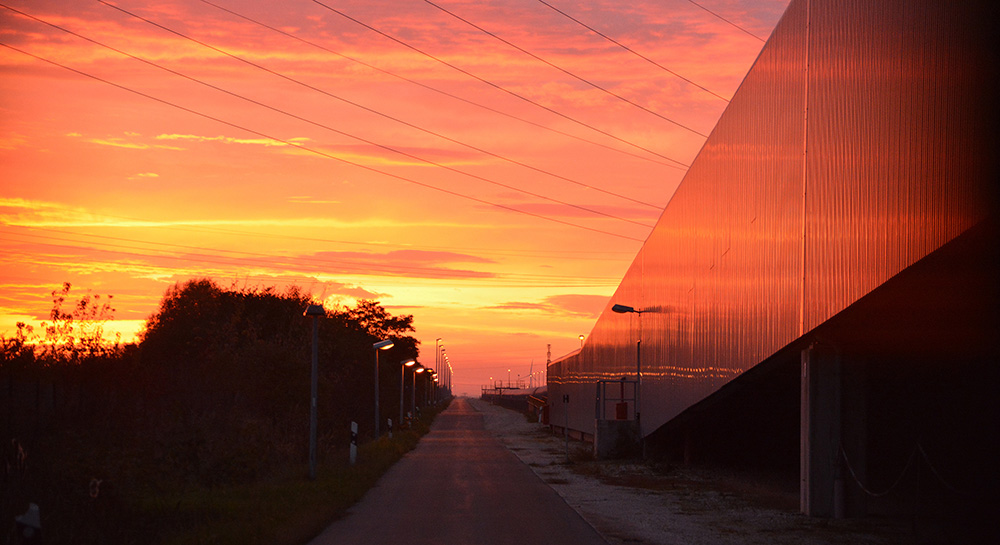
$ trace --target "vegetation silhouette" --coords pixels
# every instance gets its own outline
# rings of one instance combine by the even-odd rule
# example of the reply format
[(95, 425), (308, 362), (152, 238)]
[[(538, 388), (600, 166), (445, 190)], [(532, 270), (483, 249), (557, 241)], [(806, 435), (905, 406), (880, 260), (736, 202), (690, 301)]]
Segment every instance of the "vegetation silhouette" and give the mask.
[[(106, 337), (104, 327), (113, 317), (112, 297), (86, 294), (70, 306), (70, 283), (52, 292), (53, 308), (40, 333), (21, 323), (12, 337), (0, 336), (0, 399), (4, 400), (0, 439), (5, 460), (0, 499), (0, 521), (5, 535), (12, 530), (14, 517), (26, 511), (29, 501), (42, 506), (46, 542), (101, 543), (148, 541), (166, 525), (181, 523), (160, 507), (155, 515), (147, 509), (151, 499), (185, 490), (217, 490), (301, 476), (307, 459), (312, 318), (302, 316), (312, 298), (298, 288), (223, 288), (210, 279), (194, 279), (169, 288), (134, 345)], [(361, 442), (372, 439), (374, 410), (372, 343), (385, 337), (395, 340), (380, 366), (382, 414), (398, 414), (399, 369), (391, 363), (419, 356), (412, 315), (392, 316), (377, 301), (360, 300), (354, 308), (329, 308), (319, 322), (319, 462), (340, 456), (350, 440), (350, 421), (359, 422)]]

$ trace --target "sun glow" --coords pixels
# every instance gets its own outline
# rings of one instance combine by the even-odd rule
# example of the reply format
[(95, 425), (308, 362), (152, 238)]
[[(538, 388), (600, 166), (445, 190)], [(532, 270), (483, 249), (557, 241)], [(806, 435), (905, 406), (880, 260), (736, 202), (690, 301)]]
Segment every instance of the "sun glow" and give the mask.
[[(49, 316), (52, 292), (68, 281), (78, 290), (115, 296), (115, 315), (104, 324), (105, 332), (131, 342), (170, 285), (208, 276), (221, 285), (299, 287), (327, 305), (350, 305), (360, 299), (376, 299), (393, 312), (414, 314), (417, 338), (448, 338), (459, 390), (474, 391), (499, 369), (540, 365), (550, 344), (555, 355), (574, 350), (619, 281), (705, 139), (691, 131), (709, 132), (727, 103), (596, 35), (539, 4), (506, 1), (449, 5), (451, 9), (566, 71), (562, 72), (422, 4), (347, 2), (342, 9), (410, 46), (403, 46), (310, 2), (282, 8), (238, 0), (225, 5), (242, 18), (198, 2), (183, 0), (170, 6), (122, 6), (176, 34), (104, 5), (62, 1), (0, 10), (3, 31), (0, 142), (0, 333), (11, 337), (19, 321), (37, 326)], [(725, 98), (732, 95), (763, 44), (693, 6), (650, 2), (622, 7), (609, 1), (575, 14), (646, 56)], [(746, 0), (726, 7), (731, 20), (766, 37), (788, 2)], [(582, 81), (591, 81), (659, 115), (631, 105)]]

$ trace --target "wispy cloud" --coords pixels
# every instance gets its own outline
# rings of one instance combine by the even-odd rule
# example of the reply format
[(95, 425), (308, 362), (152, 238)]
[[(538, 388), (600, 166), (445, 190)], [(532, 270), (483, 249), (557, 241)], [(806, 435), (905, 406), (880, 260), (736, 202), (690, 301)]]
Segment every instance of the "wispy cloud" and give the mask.
[(443, 219), (427, 221), (392, 218), (365, 218), (357, 220), (347, 220), (325, 217), (306, 217), (284, 218), (276, 217), (205, 219), (142, 219), (96, 214), (85, 208), (67, 205), (60, 203), (19, 198), (0, 198), (0, 223), (12, 226), (50, 228), (63, 227), (156, 228), (183, 227), (232, 227), (253, 228), (272, 227), (295, 228), (323, 228), (332, 229), (357, 228), (460, 227), (467, 229), (481, 228), (486, 229), (495, 227), (490, 225), (458, 224)]
[(185, 149), (180, 147), (146, 142), (140, 133), (128, 132), (124, 133), (124, 137), (115, 136), (95, 137), (88, 137), (81, 133), (77, 132), (70, 132), (65, 135), (70, 138), (81, 139), (85, 142), (100, 146), (136, 150), (148, 150), (155, 149), (175, 151), (182, 151)]
[(338, 200), (331, 200), (319, 199), (309, 196), (293, 196), (287, 198), (287, 202), (298, 204), (320, 204), (324, 205), (333, 204), (339, 204), (342, 202)]
[(220, 135), (216, 136), (206, 136), (190, 134), (160, 134), (155, 137), (156, 140), (172, 140), (189, 141), (199, 143), (203, 143), (207, 142), (216, 143), (246, 145), (255, 145), (269, 147), (282, 147), (291, 145), (287, 142), (303, 143), (307, 142), (309, 138), (294, 138), (290, 139), (286, 142), (265, 138), (238, 138)]
[(550, 314), (566, 314), (584, 318), (597, 318), (607, 303), (608, 297), (600, 295), (578, 294), (565, 294), (546, 297), (538, 302), (514, 301), (492, 306), (487, 308), (499, 310), (514, 310), (535, 311)]

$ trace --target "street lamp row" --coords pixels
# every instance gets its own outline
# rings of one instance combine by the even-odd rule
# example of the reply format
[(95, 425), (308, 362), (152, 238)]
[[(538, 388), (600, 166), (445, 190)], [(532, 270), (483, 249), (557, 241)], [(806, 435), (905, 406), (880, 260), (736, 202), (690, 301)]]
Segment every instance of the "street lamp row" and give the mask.
[[(317, 409), (318, 369), (318, 335), (319, 317), (326, 317), (326, 312), (322, 305), (309, 304), (304, 312), (304, 316), (313, 318), (313, 326), (311, 364), (310, 416), (309, 479), (316, 480)], [(380, 438), (379, 368), (379, 350), (388, 350), (394, 346), (394, 341), (390, 339), (383, 339), (372, 344), (374, 359), (375, 439)], [(421, 366), (413, 359), (401, 361), (400, 408), (400, 424), (403, 420), (403, 407), (405, 372), (406, 367), (413, 367), (413, 393), (412, 400), (413, 412), (416, 413), (416, 375), (428, 371), (432, 377), (429, 383), (437, 384), (439, 380), (436, 371)], [(442, 368), (441, 363), (447, 363), (447, 356), (444, 352), (444, 347), (439, 345), (441, 338), (437, 338), (435, 349), (435, 364), (436, 368)], [(452, 368), (448, 362), (447, 369)], [(427, 395), (431, 396), (428, 390)]]

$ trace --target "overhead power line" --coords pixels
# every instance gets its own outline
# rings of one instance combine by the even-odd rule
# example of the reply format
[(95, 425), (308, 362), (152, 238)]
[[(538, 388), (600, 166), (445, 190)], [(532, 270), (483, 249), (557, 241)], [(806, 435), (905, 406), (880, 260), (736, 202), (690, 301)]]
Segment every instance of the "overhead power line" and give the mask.
[(739, 25), (698, 3), (693, 0), (688, 0), (688, 2), (705, 11), (719, 19), (734, 27), (752, 37), (762, 42), (766, 41), (765, 39), (760, 37)]
[(708, 135), (635, 102), (605, 87), (593, 82), (539, 56), (480, 26), (429, 0), (423, 0), (428, 4), (462, 22), (527, 55), (563, 73), (604, 93), (654, 116), (702, 137), (707, 139)]
[[(590, 187), (585, 184), (462, 142), (397, 118), (339, 96), (246, 59), (215, 46), (194, 38), (102, 0), (97, 1), (137, 19), (250, 66), (329, 97), (406, 126), (487, 155), (581, 186)], [(282, 114), (356, 140), (444, 169), (474, 178), (478, 180), (545, 200), (591, 213), (647, 227), (651, 225), (548, 197), (464, 171), (348, 133), (248, 98), (156, 64), (89, 39), (83, 38), (92, 42), (182, 77)]]
[(317, 0), (311, 1), (338, 15), (424, 56), (498, 90), (569, 121), (625, 144), (671, 162), (686, 170), (690, 165), (662, 154), (630, 141), (587, 123), (574, 118), (479, 76), (390, 35), (341, 11), (327, 5)]
[(712, 91), (684, 76), (666, 67), (625, 45), (574, 17), (562, 10), (543, 0), (537, 0), (542, 4), (563, 16), (612, 43), (655, 66), (684, 81), (724, 101), (728, 103), (728, 99)]
[[(260, 21), (233, 10), (206, 0), (199, 1), (239, 18), (323, 51), (327, 52), (375, 71), (447, 97), (519, 122), (569, 138), (638, 159), (676, 168), (674, 164), (667, 164), (648, 156), (635, 153), (598, 142), (529, 120), (469, 99), (382, 68), (315, 42)], [(638, 203), (659, 208), (659, 206), (632, 199), (628, 197), (596, 187), (587, 186), (591, 189)]]
[[(591, 213), (650, 228), (652, 225), (542, 195), (455, 168), (385, 145), (346, 132), (247, 97), (145, 59), (106, 44), (0, 3), (0, 6), (24, 16), (140, 62), (239, 99), (306, 123), (415, 160), (485, 182), (551, 202)], [(227, 53), (232, 58), (240, 58)], [(252, 66), (259, 67), (254, 62)], [(208, 45), (214, 50), (218, 49)], [(268, 69), (261, 67), (271, 73)]]
[(16, 51), (25, 55), (72, 72), (176, 109), (234, 128), (320, 156), (388, 177), (482, 204), (556, 223), (619, 238), (641, 242), (641, 239), (586, 226), (523, 210), (453, 191), (352, 161), (304, 145), (300, 143), (284, 139), (219, 118), (125, 86), (26, 51), (6, 43), (0, 42), (0, 46)]

